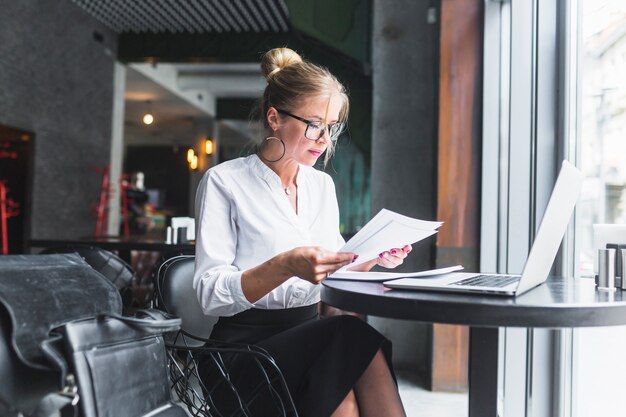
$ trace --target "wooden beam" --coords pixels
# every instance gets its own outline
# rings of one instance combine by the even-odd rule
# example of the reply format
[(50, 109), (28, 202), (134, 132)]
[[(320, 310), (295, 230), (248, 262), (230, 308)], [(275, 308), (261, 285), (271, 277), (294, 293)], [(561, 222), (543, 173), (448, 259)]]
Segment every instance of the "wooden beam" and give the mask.
[[(461, 263), (468, 270), (478, 270), (479, 264), (481, 131), (482, 109), (482, 58), (483, 0), (442, 0), (441, 15), (438, 172), (438, 200), (437, 219), (445, 222), (437, 236), (437, 266), (446, 266)], [(461, 326), (434, 325), (432, 341), (431, 386), (432, 390), (462, 391), (467, 388), (468, 329)]]

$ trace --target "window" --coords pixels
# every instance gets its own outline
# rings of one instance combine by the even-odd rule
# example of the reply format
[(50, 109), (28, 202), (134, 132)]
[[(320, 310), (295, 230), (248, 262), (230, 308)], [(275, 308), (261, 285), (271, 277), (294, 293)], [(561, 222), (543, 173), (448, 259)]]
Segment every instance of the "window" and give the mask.
[[(563, 242), (561, 257), (555, 263), (555, 274), (589, 280), (594, 275), (593, 223), (626, 223), (626, 59), (626, 2), (622, 0), (575, 0), (552, 2), (537, 0), (492, 0), (485, 3), (485, 51), (483, 127), (481, 269), (503, 272), (520, 272), (553, 184), (557, 161), (564, 158), (576, 162), (587, 178), (577, 207), (576, 218)], [(626, 415), (626, 408), (622, 400), (622, 377), (626, 372), (626, 361), (621, 360), (620, 353), (626, 351), (626, 330), (625, 326), (579, 330), (503, 329), (500, 335), (499, 407), (506, 416), (536, 416), (609, 417)]]
[[(586, 178), (579, 203), (576, 223), (577, 237), (576, 265), (575, 274), (577, 278), (594, 277), (593, 223), (626, 223), (626, 61), (626, 3), (619, 0), (579, 0), (578, 13), (569, 17), (576, 20), (569, 36), (576, 39), (572, 44), (573, 52), (578, 58), (574, 72), (578, 75), (577, 91), (569, 94), (576, 102), (576, 120), (578, 128), (576, 146), (578, 164)], [(574, 330), (573, 346), (572, 393), (571, 415), (575, 417), (601, 416), (605, 417), (622, 416), (626, 413), (622, 398), (622, 377), (626, 371), (626, 362), (618, 358), (619, 352), (626, 351), (626, 327)]]
[(626, 62), (617, 58), (626, 54), (626, 4), (619, 0), (585, 0), (581, 2), (578, 45), (580, 87), (579, 100), (579, 116), (580, 131), (578, 141), (579, 165), (586, 177), (583, 195), (578, 207), (580, 212), (577, 227), (580, 231), (578, 276), (589, 277), (594, 275), (593, 223), (626, 223), (626, 78)]

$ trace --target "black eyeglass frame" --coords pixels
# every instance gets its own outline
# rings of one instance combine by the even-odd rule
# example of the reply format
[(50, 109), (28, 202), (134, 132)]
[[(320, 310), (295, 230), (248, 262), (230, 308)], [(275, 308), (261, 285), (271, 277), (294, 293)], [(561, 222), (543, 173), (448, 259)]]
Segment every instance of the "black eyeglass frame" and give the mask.
[[(305, 119), (282, 109), (276, 108), (276, 111), (281, 114), (291, 117), (306, 124), (307, 126), (305, 133), (305, 138), (309, 140), (315, 141), (320, 139), (324, 134), (327, 128), (329, 132), (329, 136), (331, 141), (335, 142), (343, 131), (344, 124), (343, 122), (339, 122), (331, 124), (326, 124), (322, 122), (317, 122)], [(320, 130), (319, 136), (315, 139), (310, 138), (307, 134), (310, 127)], [(333, 128), (337, 127), (338, 125), (338, 131), (332, 134)], [(320, 124), (324, 127), (320, 129)]]

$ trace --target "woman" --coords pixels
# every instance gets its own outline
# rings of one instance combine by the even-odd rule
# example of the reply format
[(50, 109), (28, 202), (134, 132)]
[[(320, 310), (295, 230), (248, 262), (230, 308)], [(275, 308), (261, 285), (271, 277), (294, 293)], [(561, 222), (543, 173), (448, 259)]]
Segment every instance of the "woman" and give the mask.
[[(205, 175), (198, 190), (196, 215), (198, 224), (194, 285), (204, 312), (220, 318), (211, 335), (211, 339), (255, 344), (264, 348), (273, 356), (284, 375), (300, 416), (405, 416), (391, 367), (391, 347), (389, 341), (364, 322), (352, 316), (340, 316), (318, 320), (317, 308), (321, 282), (336, 270), (356, 261), (356, 254), (334, 252), (345, 243), (339, 232), (339, 215), (334, 185), (330, 176), (312, 167), (323, 154), (327, 163), (333, 153), (334, 142), (342, 131), (348, 112), (348, 99), (343, 86), (326, 69), (304, 60), (289, 48), (275, 48), (264, 55), (261, 66), (268, 83), (261, 104), (265, 127), (269, 134), (256, 154), (223, 163), (209, 170)], [(380, 254), (379, 258), (356, 264), (350, 269), (367, 271), (377, 264), (391, 269), (401, 263), (411, 249), (409, 245)]]

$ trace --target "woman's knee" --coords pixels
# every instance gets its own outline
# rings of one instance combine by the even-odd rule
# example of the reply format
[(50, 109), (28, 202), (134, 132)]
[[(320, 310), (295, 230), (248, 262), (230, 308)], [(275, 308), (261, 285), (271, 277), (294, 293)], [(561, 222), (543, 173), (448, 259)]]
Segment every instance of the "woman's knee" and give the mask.
[(354, 390), (350, 390), (348, 394), (340, 404), (331, 417), (359, 417), (359, 409), (358, 404)]

